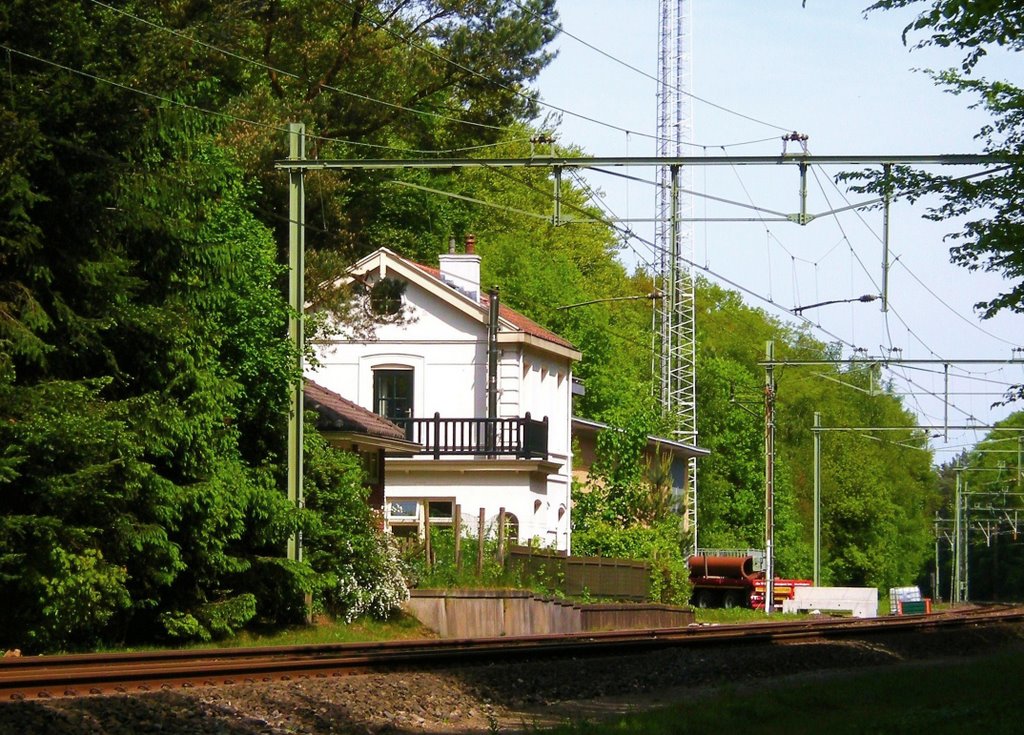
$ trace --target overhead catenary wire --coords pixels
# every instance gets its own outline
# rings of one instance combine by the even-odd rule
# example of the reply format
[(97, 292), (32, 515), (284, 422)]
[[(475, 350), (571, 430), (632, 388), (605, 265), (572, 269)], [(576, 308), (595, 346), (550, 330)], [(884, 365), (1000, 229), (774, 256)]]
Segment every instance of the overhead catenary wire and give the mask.
[[(565, 158), (550, 161), (547, 165), (561, 166), (567, 169), (576, 166), (583, 168), (596, 167), (595, 164), (603, 166), (606, 162), (615, 165), (622, 165), (628, 163), (619, 159), (580, 159), (577, 165), (577, 159), (569, 158)], [(539, 162), (533, 159), (521, 161), (517, 160), (503, 161), (479, 161), (474, 164), (496, 168), (504, 168), (510, 166), (537, 166)], [(927, 162), (934, 163), (981, 163), (981, 159), (969, 156), (927, 156)], [(828, 157), (814, 157), (821, 159), (821, 162), (833, 164), (841, 162), (856, 163), (859, 159), (848, 157), (826, 156)], [(365, 164), (369, 167), (388, 167), (394, 164), (384, 161), (377, 162), (371, 161)], [(722, 165), (722, 163), (729, 163), (729, 157), (720, 157), (713, 161), (711, 165)], [(743, 159), (743, 163), (750, 163), (761, 162), (758, 157)], [(770, 296), (766, 298), (757, 295), (762, 299), (780, 308)], [(706, 269), (719, 280), (722, 280), (722, 275), (710, 269)], [(842, 344), (853, 345), (849, 340), (836, 339), (837, 343)], [(903, 160), (903, 157), (893, 157), (882, 157), (882, 160)], [(657, 248), (648, 241), (645, 245), (657, 253)], [(644, 241), (634, 233), (628, 233), (639, 242)], [(823, 329), (818, 324), (818, 331), (828, 332), (834, 337), (838, 336)], [(861, 269), (870, 276), (870, 271), (861, 264)], [(742, 291), (753, 294), (753, 290), (740, 287)], [(467, 165), (454, 160), (453, 166)], [(843, 242), (849, 243), (849, 239), (843, 231), (844, 238)], [(553, 196), (549, 190), (543, 193), (547, 197)], [(651, 165), (657, 162), (640, 159)], [(334, 162), (325, 162), (325, 166), (331, 166)], [(740, 284), (730, 281), (730, 285), (737, 286)], [(358, 168), (362, 165), (357, 162), (353, 165)], [(871, 157), (872, 161), (877, 161), (879, 157)], [(691, 266), (702, 267), (694, 263), (690, 262)], [(804, 319), (806, 323), (813, 324), (810, 320)], [(615, 228), (622, 234), (622, 228)], [(445, 165), (447, 164), (443, 161), (438, 164)], [(964, 411), (965, 414), (970, 415), (969, 411)], [(824, 189), (821, 185), (819, 180), (819, 188)], [(682, 157), (678, 161), (683, 162)], [(888, 344), (892, 344), (891, 338)], [(931, 349), (925, 344), (926, 348)]]
[[(731, 286), (747, 294), (772, 305), (781, 308), (770, 296), (766, 297), (738, 283), (711, 269), (690, 261), (686, 260), (688, 265), (709, 274), (714, 278)], [(607, 225), (624, 237), (627, 242), (633, 240), (644, 244), (656, 255), (660, 250), (655, 244), (638, 235), (631, 230), (620, 227), (615, 223), (606, 221)], [(839, 336), (808, 319), (802, 317), (803, 321), (821, 332), (830, 335), (838, 344), (843, 344), (853, 349), (857, 349), (854, 343)], [(534, 190), (548, 198), (553, 196), (550, 190), (542, 190), (517, 178), (505, 172), (500, 168), (493, 168), (494, 171), (501, 171), (503, 175), (516, 181), (521, 185)], [(912, 384), (920, 389), (920, 393), (926, 393), (941, 401), (946, 401), (937, 391), (930, 391), (924, 386), (919, 385), (904, 375), (900, 375), (901, 379)], [(975, 420), (973, 412), (963, 409), (954, 402), (950, 402), (950, 407), (958, 411), (969, 418)], [(590, 215), (587, 211), (563, 202), (563, 206), (567, 206)], [(842, 242), (850, 242), (844, 230)], [(886, 364), (887, 369), (894, 370), (894, 365)], [(920, 412), (924, 415), (930, 415), (922, 407)], [(903, 321), (897, 310), (896, 317)], [(939, 360), (943, 359), (936, 355)], [(929, 351), (934, 355), (934, 351)]]
[[(772, 299), (740, 284), (711, 269), (686, 258), (680, 258), (688, 265), (708, 274), (717, 280), (726, 284), (760, 301), (785, 311), (791, 316), (797, 317), (804, 323), (825, 334), (833, 340), (853, 350), (857, 349), (856, 345), (802, 315), (795, 315), (788, 309)], [(630, 229), (621, 227), (615, 222), (605, 221), (604, 223), (622, 236), (641, 243), (651, 250), (656, 256), (665, 250), (649, 239), (642, 236)], [(544, 190), (522, 181), (500, 168), (494, 167), (486, 168), (514, 181), (548, 198), (554, 197), (550, 191)], [(563, 206), (588, 215), (592, 213), (570, 203), (563, 202)]]
[[(771, 299), (733, 281), (711, 269), (686, 258), (680, 258), (689, 266), (695, 268), (732, 287), (758, 300), (780, 309), (790, 311)], [(628, 239), (635, 240), (645, 245), (656, 255), (665, 250), (648, 239), (627, 228), (623, 228), (616, 223), (605, 221), (606, 225)], [(799, 317), (802, 321), (830, 337), (834, 341), (855, 350), (857, 346), (801, 315), (794, 315)], [(549, 191), (540, 189), (515, 177), (501, 168), (486, 167), (490, 170), (496, 172), (505, 177), (548, 198), (554, 195)], [(562, 206), (590, 215), (586, 210), (564, 201)]]
[(782, 126), (772, 123), (741, 113), (698, 96), (685, 89), (680, 88), (672, 84), (668, 80), (660, 78), (634, 66), (565, 30), (561, 24), (554, 24), (544, 19), (531, 9), (523, 5), (516, 0), (511, 0), (513, 4), (525, 12), (530, 13), (552, 28), (612, 61), (657, 83), (661, 86), (719, 110), (746, 120), (787, 133), (791, 131), (792, 127)]
[[(95, 4), (163, 32), (170, 34), (207, 49), (292, 79), (309, 83), (315, 81), (308, 77), (253, 59), (143, 18), (98, 0), (90, 0)], [(390, 108), (469, 126), (505, 132), (509, 132), (511, 128), (457, 118), (449, 115), (413, 108), (384, 100), (326, 83), (319, 83), (322, 88), (333, 92)], [(471, 150), (469, 149), (450, 149), (454, 150)]]
[(981, 333), (1011, 347), (1019, 346), (1020, 343), (1007, 340), (985, 329), (975, 322), (969, 319), (952, 306), (923, 281), (903, 260), (902, 255), (898, 255), (893, 259), (892, 264), (900, 266), (923, 288), (931, 295), (945, 308), (960, 320)]
[[(866, 266), (849, 239), (845, 229), (839, 219), (838, 212), (831, 211), (831, 215), (845, 242), (851, 255), (856, 261), (872, 286), (876, 293), (880, 292), (880, 287), (871, 272)], [(888, 317), (890, 311), (895, 314), (909, 331), (909, 327), (896, 310), (890, 299), (889, 310), (883, 313), (883, 324), (890, 351), (893, 347), (893, 342), (890, 331)], [(826, 203), (830, 210), (834, 209), (818, 174), (817, 167), (811, 167), (812, 174)], [(927, 417), (931, 420), (939, 420), (927, 411), (921, 403), (917, 395), (910, 395), (913, 400), (919, 414)], [(887, 367), (907, 382), (916, 387), (924, 389), (909, 378), (897, 368), (891, 365)], [(933, 392), (933, 397), (952, 407), (956, 404), (949, 404), (948, 399)], [(932, 355), (937, 355), (928, 345), (918, 338), (923, 347)], [(974, 417), (970, 413), (955, 407), (967, 416)]]
[[(19, 56), (75, 74), (91, 80), (112, 86), (134, 94), (192, 111), (251, 126), (288, 134), (288, 129), (275, 124), (253, 120), (229, 113), (213, 110), (134, 87), (57, 62), (24, 52), (0, 42), (0, 48)], [(307, 134), (308, 138), (324, 142), (340, 143), (360, 147), (401, 152), (405, 154), (422, 154), (427, 155), (439, 153), (439, 151), (412, 149), (403, 149), (390, 146), (312, 134)]]
[[(941, 305), (959, 319), (985, 335), (1011, 346), (1017, 346), (1016, 343), (1006, 340), (994, 334), (967, 318), (924, 282), (903, 260), (902, 254), (893, 252), (891, 263), (900, 265), (905, 271)], [(865, 220), (861, 211), (866, 206), (871, 206), (878, 201), (867, 202), (855, 206), (850, 203), (849, 199), (830, 177), (828, 178), (835, 190), (843, 199), (858, 218), (863, 226), (881, 243), (882, 238), (869, 223)], [(983, 176), (991, 175), (1004, 169), (1000, 167), (995, 170), (984, 171), (953, 178), (952, 181), (961, 181)], [(921, 192), (927, 189), (927, 184), (913, 191)]]
[[(904, 374), (900, 374), (900, 378), (909, 385), (919, 389), (919, 391), (906, 393), (915, 403), (921, 415), (939, 423), (939, 418), (931, 415), (920, 402), (917, 395), (928, 395), (947, 404), (958, 413), (963, 415), (970, 420), (977, 421), (973, 412), (960, 406), (954, 401), (948, 401), (949, 393), (941, 394), (937, 391), (929, 390)], [(744, 288), (712, 270), (708, 267), (706, 270), (715, 277), (748, 294), (777, 306), (772, 298), (756, 294), (752, 291)], [(818, 330), (830, 336), (838, 339), (836, 335), (822, 328), (820, 324), (805, 318), (804, 319)], [(897, 365), (890, 361), (885, 364), (889, 371), (897, 372)], [(840, 223), (840, 228), (843, 235), (841, 243), (845, 241), (849, 245), (849, 238)], [(894, 310), (895, 314), (909, 331), (909, 328), (899, 312)], [(870, 275), (863, 263), (858, 256), (857, 260), (866, 274)], [(838, 340), (842, 343), (855, 349), (854, 344), (846, 340)], [(942, 359), (923, 342), (922, 345), (938, 358)], [(646, 243), (656, 255), (657, 250), (652, 243)], [(691, 267), (702, 268), (697, 263), (688, 262)], [(642, 237), (637, 237), (632, 231), (628, 233), (643, 242)], [(893, 342), (890, 338), (890, 348)]]

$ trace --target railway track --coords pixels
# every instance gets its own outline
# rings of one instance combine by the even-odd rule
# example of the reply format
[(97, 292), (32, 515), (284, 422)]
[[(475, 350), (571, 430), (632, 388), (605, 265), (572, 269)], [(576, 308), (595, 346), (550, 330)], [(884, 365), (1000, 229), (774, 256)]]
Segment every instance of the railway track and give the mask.
[(1024, 623), (1024, 607), (995, 606), (916, 616), (866, 619), (823, 619), (732, 625), (481, 639), (401, 641), (371, 643), (101, 654), (0, 658), (0, 701), (23, 700), (119, 693), (138, 693), (209, 686), (336, 677), (359, 673), (438, 668), (455, 665), (528, 658), (579, 657), (641, 652), (666, 647), (764, 645), (1003, 624)]

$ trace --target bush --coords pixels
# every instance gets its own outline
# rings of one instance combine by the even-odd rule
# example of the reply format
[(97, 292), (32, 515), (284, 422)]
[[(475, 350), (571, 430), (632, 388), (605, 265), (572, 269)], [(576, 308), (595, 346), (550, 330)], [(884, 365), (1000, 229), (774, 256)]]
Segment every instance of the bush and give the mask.
[(307, 467), (306, 499), (305, 559), (314, 572), (313, 591), (315, 607), (349, 622), (363, 614), (385, 619), (409, 597), (399, 555), (391, 539), (385, 536), (367, 502), (368, 490), (362, 484), (363, 472), (358, 456), (331, 448), (320, 436), (314, 433), (306, 437)]
[(377, 533), (367, 539), (361, 539), (359, 545), (362, 553), (355, 553), (356, 545), (350, 542), (347, 546), (346, 561), (336, 564), (320, 578), (319, 597), (325, 610), (350, 622), (360, 617), (368, 615), (378, 619), (386, 619), (410, 597), (398, 551), (391, 540), (382, 533)]
[(260, 620), (273, 624), (299, 624), (304, 622), (306, 617), (306, 596), (313, 593), (318, 585), (318, 575), (306, 564), (279, 557), (259, 557), (254, 559), (250, 568), (243, 576), (242, 587), (252, 591), (255, 597)]
[(128, 607), (130, 602), (126, 586), (128, 574), (124, 568), (107, 563), (99, 549), (86, 549), (77, 554), (56, 546), (51, 549), (49, 561), (51, 574), (38, 579), (42, 617), (29, 633), (30, 645), (49, 649), (96, 640), (106, 624), (116, 613)]
[(670, 515), (653, 526), (634, 526), (627, 528), (617, 528), (607, 523), (597, 522), (584, 531), (577, 531), (573, 536), (573, 552), (578, 555), (630, 559), (648, 562), (651, 569), (651, 601), (680, 605), (688, 602), (691, 592), (686, 561), (680, 541), (677, 517)]

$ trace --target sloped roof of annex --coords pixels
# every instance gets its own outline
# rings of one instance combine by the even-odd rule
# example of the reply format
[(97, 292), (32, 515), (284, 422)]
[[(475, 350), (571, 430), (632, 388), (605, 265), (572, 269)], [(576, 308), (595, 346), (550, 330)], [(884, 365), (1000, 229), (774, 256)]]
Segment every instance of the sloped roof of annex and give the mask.
[(420, 445), (407, 439), (404, 430), (393, 422), (366, 409), (309, 379), (304, 380), (304, 395), (306, 406), (317, 412), (317, 429), (329, 439), (336, 438), (399, 453), (415, 453), (422, 449)]
[[(392, 271), (405, 281), (413, 283), (487, 328), (488, 320), (489, 298), (483, 293), (479, 303), (446, 282), (438, 268), (421, 264), (402, 257), (387, 248), (381, 248), (359, 260), (348, 269), (348, 276), (338, 282), (366, 276), (376, 270), (384, 278)], [(583, 356), (569, 341), (543, 327), (524, 315), (504, 305), (499, 303), (499, 343), (522, 343), (576, 362)]]

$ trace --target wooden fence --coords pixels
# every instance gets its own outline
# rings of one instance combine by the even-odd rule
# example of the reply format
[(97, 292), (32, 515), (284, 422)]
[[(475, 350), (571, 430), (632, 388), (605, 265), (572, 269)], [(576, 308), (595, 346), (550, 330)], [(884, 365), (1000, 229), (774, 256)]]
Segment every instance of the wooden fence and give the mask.
[(549, 581), (568, 595), (629, 600), (648, 600), (650, 592), (650, 570), (647, 563), (634, 560), (568, 556), (563, 552), (520, 546), (510, 547), (506, 565), (520, 569), (526, 575), (542, 580)]
[[(502, 507), (498, 513), (496, 558), (508, 570), (518, 571), (520, 578), (533, 580), (570, 596), (587, 596), (617, 600), (648, 601), (650, 593), (650, 568), (648, 563), (634, 560), (567, 556), (565, 552), (548, 549), (507, 545), (506, 510)], [(427, 501), (423, 500), (423, 537), (395, 539), (403, 556), (425, 558), (429, 568), (436, 560), (430, 541), (430, 522)], [(475, 539), (466, 540), (475, 556), (477, 578), (483, 577), (486, 536), (485, 512), (481, 507), (477, 520)], [(455, 505), (451, 527), (454, 538), (455, 567), (462, 568), (463, 528), (461, 506)]]

